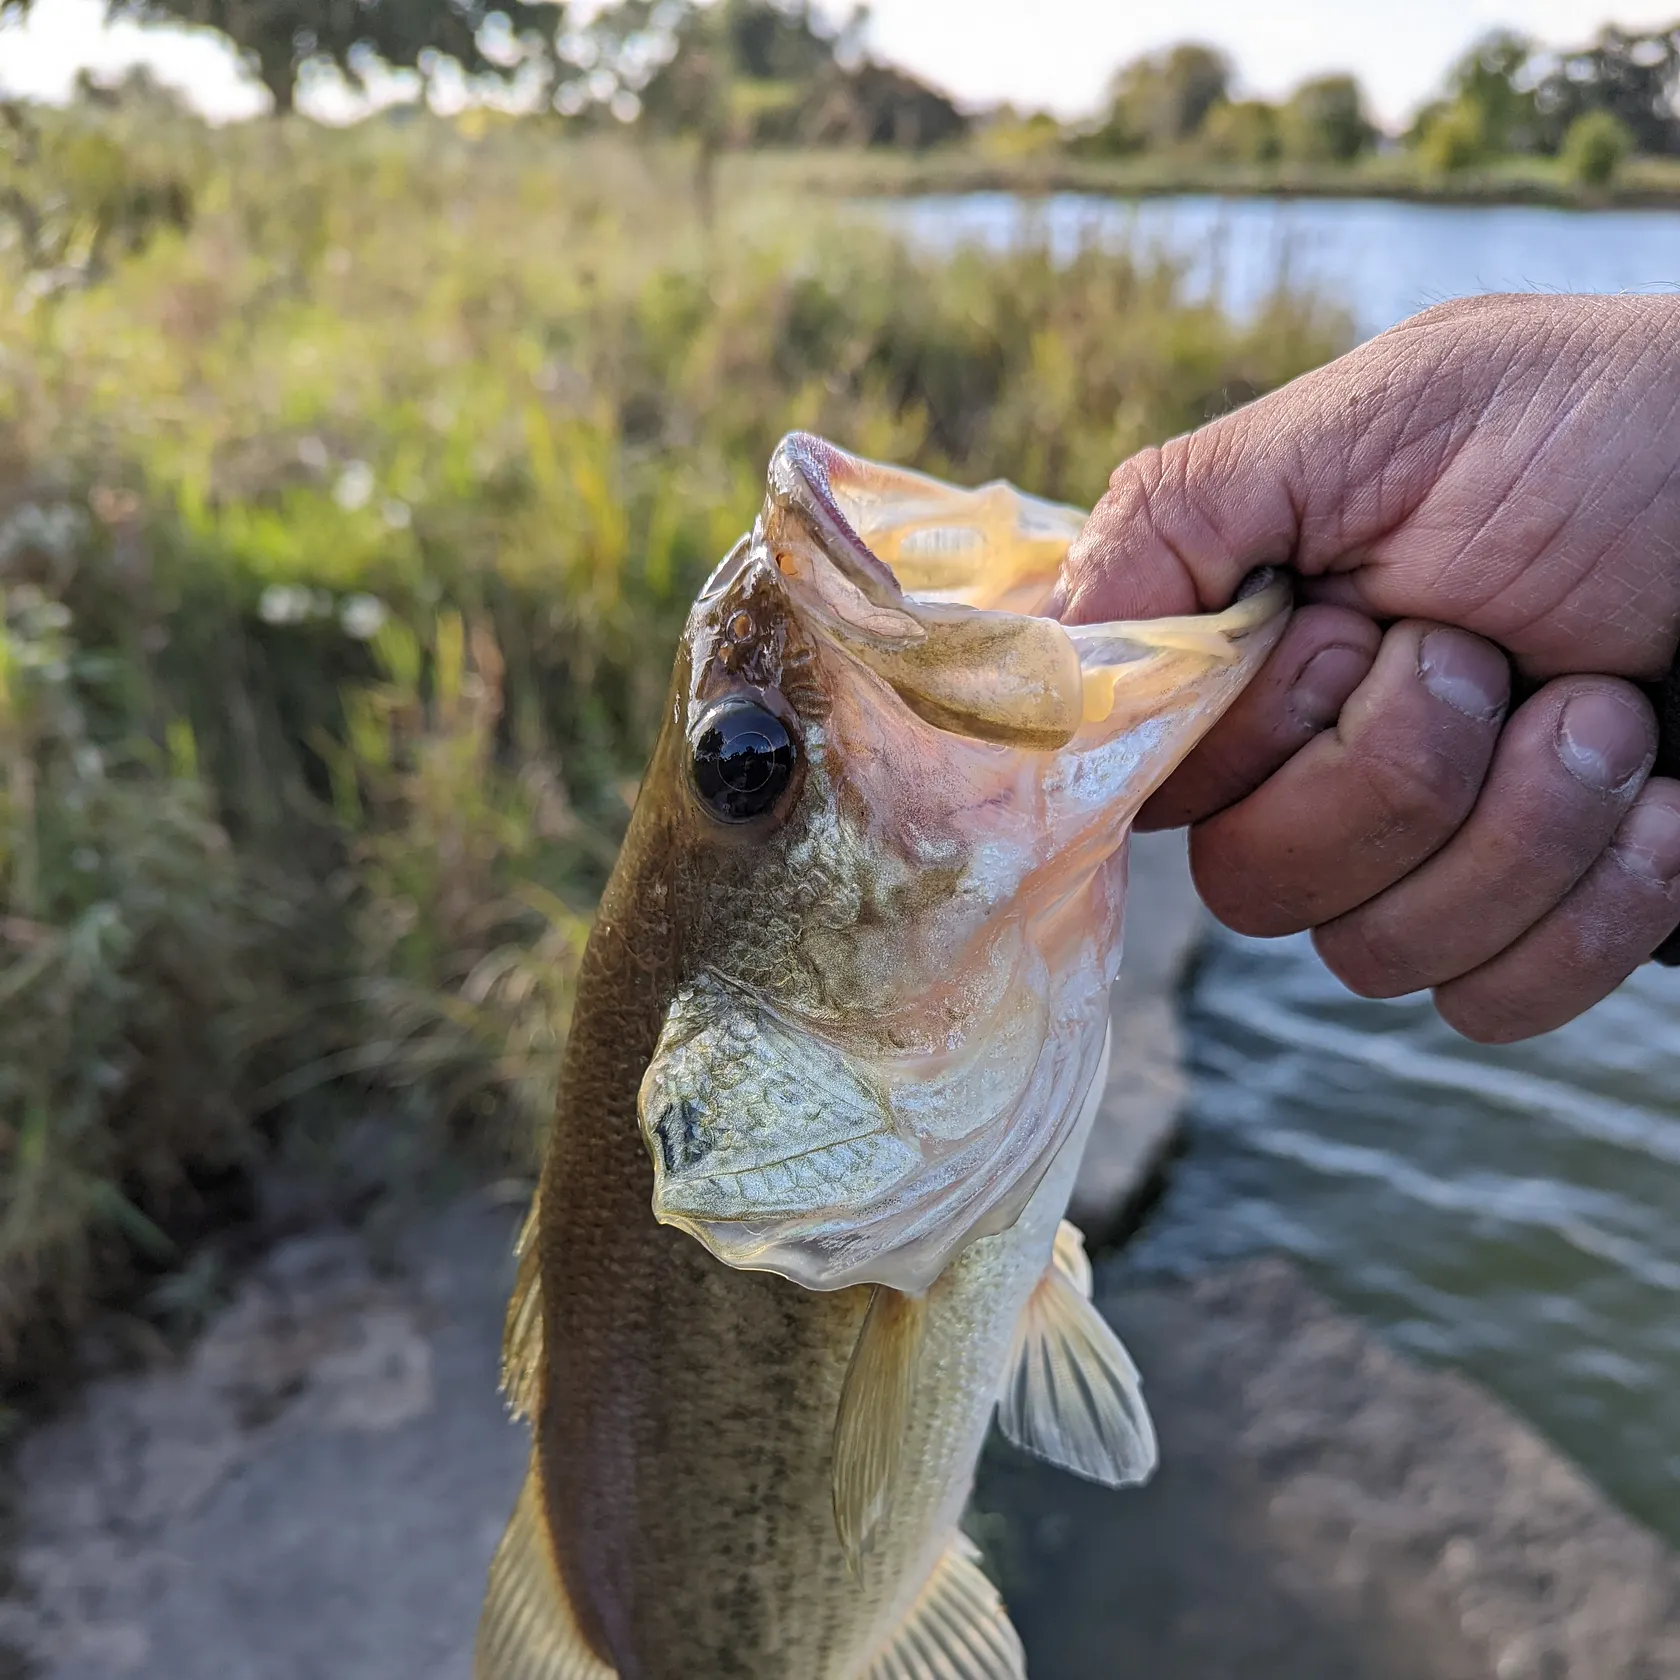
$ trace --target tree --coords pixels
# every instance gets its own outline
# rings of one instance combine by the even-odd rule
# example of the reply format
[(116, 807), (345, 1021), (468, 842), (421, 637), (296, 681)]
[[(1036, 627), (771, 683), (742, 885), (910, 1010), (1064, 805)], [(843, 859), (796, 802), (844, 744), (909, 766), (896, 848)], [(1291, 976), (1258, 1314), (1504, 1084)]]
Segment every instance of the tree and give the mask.
[(838, 69), (818, 84), (818, 97), (803, 109), (793, 138), (809, 144), (848, 144), (918, 150), (939, 145), (964, 135), (969, 121), (946, 95), (896, 67), (867, 61), (852, 69)]
[(1139, 58), (1122, 67), (1111, 80), (1107, 114), (1095, 138), (1100, 148), (1120, 152), (1170, 147), (1194, 137), (1209, 112), (1228, 97), (1233, 70), (1228, 59), (1216, 49), (1196, 43), (1182, 43), (1162, 53)]
[(1454, 102), (1439, 104), (1428, 118), (1414, 127), (1412, 138), (1419, 159), (1428, 171), (1435, 174), (1451, 174), (1483, 162), (1489, 153), (1480, 107), (1470, 103)]
[(1565, 135), (1560, 154), (1566, 174), (1580, 184), (1595, 187), (1606, 186), (1632, 148), (1632, 137), (1625, 125), (1607, 110), (1587, 111), (1576, 118)]
[(1636, 152), (1659, 155), (1680, 153), (1680, 115), (1675, 104), (1680, 93), (1680, 24), (1667, 29), (1641, 34), (1608, 26), (1591, 45), (1562, 55), (1535, 87), (1536, 108), (1545, 149), (1556, 152), (1576, 119), (1591, 111), (1607, 112), (1625, 127)]
[(861, 12), (842, 28), (830, 23), (809, 0), (722, 0), (707, 6), (692, 0), (619, 0), (559, 39), (561, 77), (555, 100), (565, 114), (586, 123), (599, 123), (608, 115), (666, 133), (698, 136), (704, 158), (727, 145), (790, 143), (929, 146), (966, 131), (968, 120), (944, 94), (900, 70), (871, 61), (861, 50)]
[(1282, 154), (1282, 141), (1279, 130), (1279, 110), (1274, 104), (1260, 100), (1221, 101), (1209, 110), (1198, 130), (1198, 149), (1208, 157), (1221, 162), (1259, 164), (1275, 162)]
[(1485, 149), (1499, 154), (1530, 153), (1541, 146), (1541, 126), (1535, 90), (1539, 77), (1539, 51), (1532, 39), (1510, 30), (1494, 30), (1477, 41), (1449, 72), (1446, 104), (1471, 108), (1475, 114), (1471, 124), (1479, 129)]
[[(718, 28), (726, 43), (735, 72), (745, 79), (766, 82), (807, 82), (825, 74), (844, 54), (846, 32), (830, 24), (807, 0), (785, 0), (779, 5), (760, 0), (718, 0), (715, 9)], [(855, 18), (849, 28), (855, 31), (859, 21)]]
[(1280, 137), (1285, 155), (1309, 161), (1348, 163), (1370, 148), (1378, 132), (1366, 114), (1360, 85), (1352, 75), (1334, 74), (1308, 80), (1296, 88), (1279, 112)]
[[(106, 0), (107, 18), (144, 23), (172, 23), (210, 28), (227, 37), (270, 93), (276, 114), (292, 110), (298, 73), (307, 62), (331, 64), (357, 87), (373, 58), (395, 68), (418, 70), (428, 80), (439, 58), (455, 59), (468, 75), (504, 80), (529, 62), (545, 60), (563, 0)], [(0, 0), (0, 20), (27, 12), (31, 0)], [(498, 31), (513, 46), (510, 54), (492, 50), (492, 35)]]

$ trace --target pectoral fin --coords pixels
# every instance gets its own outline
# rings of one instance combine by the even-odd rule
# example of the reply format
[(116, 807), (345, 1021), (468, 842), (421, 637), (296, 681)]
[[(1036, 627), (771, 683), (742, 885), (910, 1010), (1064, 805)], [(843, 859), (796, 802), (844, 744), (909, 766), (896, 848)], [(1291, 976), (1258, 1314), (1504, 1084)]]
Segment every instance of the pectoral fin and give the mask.
[(863, 1323), (842, 1390), (834, 1435), (833, 1500), (837, 1532), (848, 1561), (855, 1571), (877, 1527), (887, 1512), (899, 1464), (926, 1314), (923, 1300), (877, 1285)]
[(1027, 1680), (1023, 1648), (997, 1593), (978, 1566), (974, 1546), (961, 1534), (955, 1537), (890, 1645), (868, 1668), (866, 1680)]
[(576, 1621), (548, 1539), (535, 1457), (492, 1563), (487, 1594), (476, 1641), (473, 1680), (616, 1680), (615, 1671), (591, 1650)]
[(998, 1424), (1005, 1437), (1024, 1450), (1088, 1480), (1116, 1488), (1146, 1481), (1157, 1464), (1157, 1443), (1135, 1366), (1108, 1324), (1090, 1301), (1091, 1273), (1078, 1230), (1065, 1220), (1058, 1230), (1054, 1258), (1025, 1309), (1018, 1336), (1018, 1358), (999, 1403)]

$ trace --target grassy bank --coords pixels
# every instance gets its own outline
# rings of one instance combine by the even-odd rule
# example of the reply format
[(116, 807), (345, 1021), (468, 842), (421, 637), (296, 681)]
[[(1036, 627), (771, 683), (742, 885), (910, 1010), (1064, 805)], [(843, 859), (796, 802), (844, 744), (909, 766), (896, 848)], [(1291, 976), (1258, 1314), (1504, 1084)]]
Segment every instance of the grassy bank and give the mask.
[(122, 112), (41, 118), (9, 182), (40, 214), (0, 262), (0, 1247), (0, 1371), (24, 1377), (96, 1301), (177, 1264), (254, 1163), (371, 1106), (405, 1115), (427, 1149), (454, 1140), (526, 1160), (546, 1112), (575, 958), (664, 692), (672, 646), (695, 585), (751, 517), (774, 439), (793, 425), (964, 480), (1006, 474), (1056, 497), (1091, 500), (1120, 455), (1253, 395), (1332, 353), (1347, 333), (1339, 316), (1285, 295), (1249, 326), (1185, 299), (1175, 270), (1093, 252), (1059, 268), (1041, 252), (928, 259), (765, 182), (740, 191), (731, 172), (705, 220), (685, 156), (563, 142), (535, 126), (371, 125), (349, 133), (266, 123), (219, 132)]
[(1680, 160), (1661, 158), (1628, 159), (1606, 186), (1590, 187), (1571, 179), (1557, 159), (1515, 156), (1447, 173), (1431, 173), (1408, 153), (1371, 154), (1347, 164), (1238, 164), (1160, 154), (1110, 159), (1080, 157), (1058, 149), (999, 156), (974, 146), (920, 153), (812, 151), (736, 154), (722, 166), (727, 191), (800, 190), (855, 197), (993, 191), (1029, 193), (1078, 192), (1125, 198), (1191, 194), (1336, 198), (1378, 198), (1427, 203), (1474, 205), (1527, 204), (1576, 209), (1680, 207)]

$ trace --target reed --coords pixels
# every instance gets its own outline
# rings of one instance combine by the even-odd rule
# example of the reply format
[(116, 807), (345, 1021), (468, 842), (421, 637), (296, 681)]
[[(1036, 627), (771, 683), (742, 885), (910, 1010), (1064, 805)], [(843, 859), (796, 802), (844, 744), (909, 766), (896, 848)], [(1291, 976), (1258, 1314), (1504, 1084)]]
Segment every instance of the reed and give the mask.
[(181, 1258), (203, 1221), (207, 1189), (334, 1108), (402, 1113), (425, 1134), (528, 1161), (546, 1113), (578, 949), (665, 692), (674, 640), (697, 583), (752, 516), (775, 438), (794, 425), (961, 480), (1007, 475), (1047, 495), (1089, 501), (1121, 455), (1277, 384), (1336, 350), (1348, 330), (1339, 314), (1284, 290), (1248, 324), (1189, 297), (1173, 264), (1114, 252), (916, 255), (843, 206), (776, 189), (702, 196), (685, 153), (561, 139), (539, 123), (370, 123), (349, 132), (267, 121), (210, 135), (180, 114), (114, 111), (15, 114), (34, 139), (6, 154), (0, 199), (15, 206), (0, 275), (0, 1036), (0, 1365), (12, 1368), (134, 1271)]

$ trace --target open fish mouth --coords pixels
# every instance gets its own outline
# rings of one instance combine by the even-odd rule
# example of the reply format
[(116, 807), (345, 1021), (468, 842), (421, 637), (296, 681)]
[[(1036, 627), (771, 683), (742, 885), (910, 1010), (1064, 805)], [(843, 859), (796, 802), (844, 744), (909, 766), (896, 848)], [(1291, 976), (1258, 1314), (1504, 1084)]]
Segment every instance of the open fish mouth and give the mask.
[[(1281, 579), (1260, 584), (1222, 614), (1068, 627), (1045, 615), (1063, 558), (1085, 516), (997, 484), (967, 491), (849, 456), (818, 439), (794, 433), (774, 453), (763, 513), (702, 589), (687, 634), (693, 657), (678, 728), (691, 729), (739, 694), (787, 711), (811, 750), (802, 821), (843, 837), (864, 876), (898, 880), (915, 909), (904, 927), (880, 908), (867, 920), (813, 898), (810, 925), (790, 922), (789, 951), (751, 986), (711, 966), (673, 1000), (641, 1085), (638, 1116), (654, 1170), (654, 1217), (691, 1233), (726, 1265), (776, 1272), (814, 1290), (870, 1282), (919, 1293), (967, 1241), (1013, 1224), (1057, 1154), (1086, 1123), (1118, 961), (1126, 834), (1135, 811), (1248, 683), (1284, 626), (1291, 594)], [(805, 711), (774, 646), (742, 639), (778, 614), (816, 649), (796, 671), (799, 683), (821, 687), (820, 706)], [(817, 973), (824, 1005), (813, 1015), (778, 992), (781, 972)], [(937, 1035), (898, 1032), (904, 1018), (931, 1019), (930, 993), (950, 1004)], [(797, 881), (812, 866), (773, 849), (766, 865)], [(834, 877), (817, 870), (807, 890), (817, 896)]]

